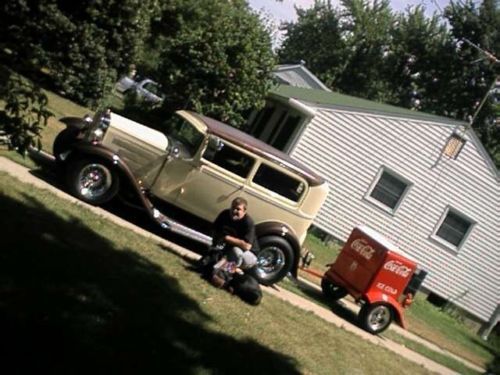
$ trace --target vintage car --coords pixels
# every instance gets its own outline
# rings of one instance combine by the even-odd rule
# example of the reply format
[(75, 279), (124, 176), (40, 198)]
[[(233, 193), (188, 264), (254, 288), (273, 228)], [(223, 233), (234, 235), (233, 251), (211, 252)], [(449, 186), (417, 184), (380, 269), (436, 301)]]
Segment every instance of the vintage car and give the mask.
[(208, 117), (188, 111), (178, 111), (159, 131), (108, 111), (89, 118), (64, 118), (60, 120), (68, 126), (57, 137), (54, 143), (54, 154), (66, 176), (69, 191), (78, 198), (93, 205), (101, 205), (120, 195), (134, 198), (163, 228), (209, 245), (211, 238), (197, 228), (189, 227), (178, 218), (174, 220), (170, 214), (169, 205), (209, 223), (239, 195), (249, 202), (249, 212), (256, 224), (256, 231), (260, 247), (255, 275), (260, 282), (267, 285), (277, 282), (289, 273), (296, 274), (301, 246), (313, 219), (327, 196), (328, 186), (324, 180), (306, 167), (280, 151), (235, 128)]

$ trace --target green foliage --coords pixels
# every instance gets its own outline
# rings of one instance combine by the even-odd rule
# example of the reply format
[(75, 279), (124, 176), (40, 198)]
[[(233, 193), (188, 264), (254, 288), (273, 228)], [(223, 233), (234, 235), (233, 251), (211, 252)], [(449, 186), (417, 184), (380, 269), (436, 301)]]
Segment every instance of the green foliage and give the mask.
[(391, 41), (390, 31), (394, 28), (394, 19), (387, 0), (377, 0), (373, 1), (361, 0), (343, 0), (345, 10), (342, 14), (343, 35), (347, 45), (347, 59), (343, 70), (336, 84), (340, 91), (356, 96), (369, 98), (379, 101), (389, 101), (393, 98), (388, 88), (389, 82), (385, 79), (384, 72), (385, 62), (383, 58), (385, 51), (389, 48)]
[(0, 129), (6, 133), (9, 137), (9, 147), (19, 152), (20, 154), (25, 155), (29, 147), (34, 147), (41, 148), (41, 144), (40, 137), (42, 129), (46, 126), (47, 120), (52, 114), (46, 108), (48, 100), (46, 95), (37, 86), (15, 74), (11, 74), (0, 94), (0, 96), (6, 103), (4, 109), (0, 111)]
[(297, 9), (298, 22), (285, 23), (281, 28), (286, 34), (286, 38), (283, 43), (282, 47), (279, 51), (279, 57), (282, 63), (297, 63), (305, 58), (307, 67), (317, 74), (320, 79), (328, 86), (336, 88), (336, 83), (343, 71), (347, 58), (347, 42), (342, 38), (341, 17), (338, 11), (332, 7), (331, 2), (315, 2), (314, 6), (309, 9)]
[(191, 109), (217, 118), (235, 125), (241, 125), (244, 121), (242, 113), (256, 107), (262, 106), (269, 84), (269, 73), (275, 63), (271, 48), (271, 40), (258, 16), (250, 11), (245, 1), (239, 0), (229, 2), (213, 0), (209, 0), (201, 2), (193, 0), (177, 0), (165, 4), (161, 19), (153, 25), (151, 49), (158, 51), (159, 63), (155, 78), (163, 87), (166, 95), (163, 110), (168, 113), (181, 108)]
[(493, 100), (493, 95), (487, 100), (477, 114), (478, 106), (491, 89), (491, 84), (500, 77), (500, 62), (494, 59), (490, 54), (500, 58), (500, 8), (497, 0), (483, 0), (479, 8), (471, 1), (457, 4), (453, 3), (446, 9), (446, 16), (451, 26), (451, 33), (457, 43), (457, 55), (458, 62), (453, 66), (455, 75), (450, 82), (448, 101), (452, 100), (448, 105), (453, 109), (457, 117), (465, 119), (475, 115), (473, 126), (500, 168), (500, 125), (495, 121), (498, 119), (499, 107)]
[(17, 0), (10, 0), (0, 5), (0, 31), (3, 36), (0, 47), (13, 50), (10, 63), (22, 68), (34, 78), (41, 79), (36, 75), (42, 68), (49, 73), (51, 84), (59, 91), (78, 102), (95, 108), (104, 95), (109, 92), (118, 75), (125, 72), (127, 68), (138, 56), (144, 39), (149, 31), (150, 20), (158, 11), (158, 0), (139, 1), (135, 0), (118, 1), (114, 0), (104, 0), (77, 2), (65, 2), (54, 0), (31, 1)]

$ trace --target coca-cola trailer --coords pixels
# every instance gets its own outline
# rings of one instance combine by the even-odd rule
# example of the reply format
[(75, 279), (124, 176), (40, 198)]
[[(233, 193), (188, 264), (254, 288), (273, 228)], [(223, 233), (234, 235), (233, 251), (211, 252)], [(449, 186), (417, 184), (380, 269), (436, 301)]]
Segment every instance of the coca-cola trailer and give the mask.
[(362, 225), (354, 228), (334, 263), (330, 265), (328, 269), (323, 276), (321, 284), (324, 295), (334, 300), (340, 299), (348, 294), (352, 295), (362, 306), (359, 315), (360, 324), (366, 331), (376, 334), (385, 330), (390, 324), (394, 320), (406, 329), (403, 310), (410, 305), (425, 276), (426, 272), (418, 268), (415, 262), (399, 254), (396, 246), (379, 233), (368, 227)]

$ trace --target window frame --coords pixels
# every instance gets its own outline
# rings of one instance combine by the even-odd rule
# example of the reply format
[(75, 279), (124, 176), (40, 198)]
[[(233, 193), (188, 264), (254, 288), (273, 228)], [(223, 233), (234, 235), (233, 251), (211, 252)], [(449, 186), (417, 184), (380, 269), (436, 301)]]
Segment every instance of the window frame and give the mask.
[[(476, 223), (476, 221), (471, 218), (467, 215), (449, 205), (447, 205), (441, 215), (430, 236), (431, 239), (447, 249), (452, 251), (457, 252), (463, 247), (469, 237), (472, 230)], [(463, 236), (458, 245), (453, 244), (437, 234), (447, 217), (450, 212), (455, 215), (468, 222), (469, 222), (469, 226), (466, 232)]]
[[(394, 215), (399, 208), (411, 189), (414, 184), (409, 180), (393, 170), (385, 166), (381, 166), (377, 172), (368, 189), (365, 195), (364, 194), (364, 199), (373, 205), (387, 213)], [(405, 189), (400, 196), (394, 208), (389, 207), (386, 204), (371, 196), (380, 181), (382, 176), (383, 176), (384, 172), (395, 178), (406, 185)]]
[[(281, 168), (275, 163), (262, 160), (254, 165), (254, 169), (249, 177), (248, 182), (250, 187), (255, 191), (259, 192), (259, 194), (269, 194), (272, 198), (273, 201), (278, 201), (282, 203), (293, 206), (299, 206), (308, 194), (310, 187), (306, 180), (299, 176), (295, 174), (291, 173), (285, 169)], [(298, 181), (304, 185), (304, 189), (300, 197), (297, 201), (290, 199), (285, 196), (278, 193), (258, 183), (253, 182), (259, 168), (263, 165), (270, 168)]]
[(205, 153), (207, 150), (205, 147), (201, 153), (201, 160), (205, 165), (209, 165), (218, 169), (242, 181), (246, 181), (252, 178), (257, 165), (259, 164), (258, 159), (255, 155), (250, 153), (244, 149), (241, 148), (231, 143), (226, 141), (224, 138), (220, 138), (224, 145), (223, 147), (229, 147), (235, 150), (243, 155), (248, 158), (252, 160), (252, 164), (249, 168), (245, 177), (241, 176), (233, 171), (226, 168), (218, 164), (211, 160), (204, 157)]

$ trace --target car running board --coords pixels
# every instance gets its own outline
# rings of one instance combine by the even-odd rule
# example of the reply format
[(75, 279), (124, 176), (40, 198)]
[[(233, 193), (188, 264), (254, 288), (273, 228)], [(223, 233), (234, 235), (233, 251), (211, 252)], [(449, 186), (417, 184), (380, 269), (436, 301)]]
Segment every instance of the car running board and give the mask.
[(210, 246), (212, 243), (212, 237), (184, 225), (170, 218), (163, 214), (157, 209), (153, 207), (152, 214), (153, 218), (157, 221), (162, 228), (170, 231), (171, 232), (207, 245)]

